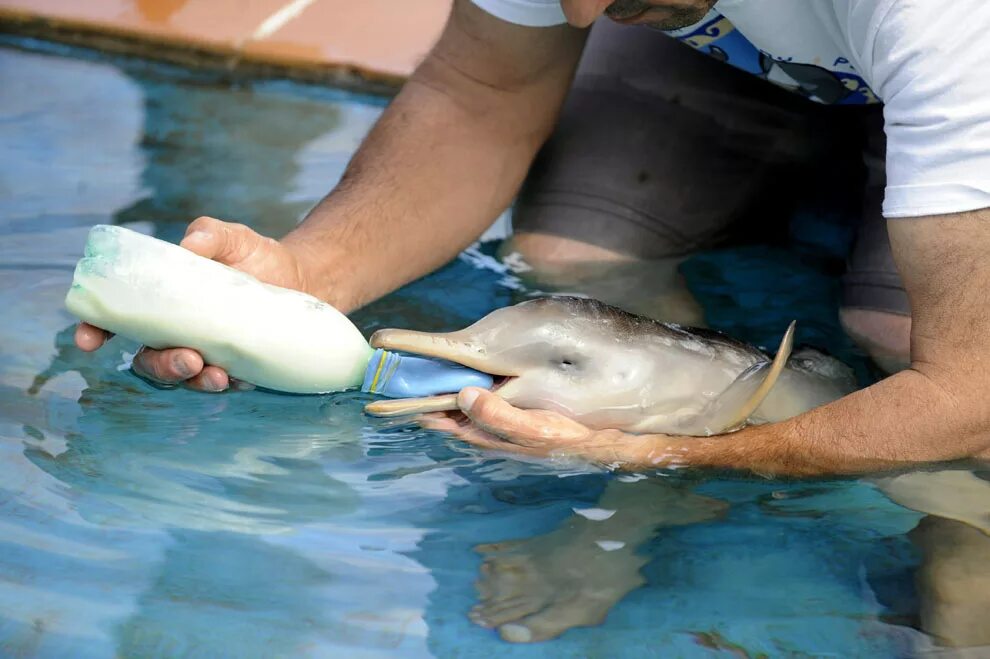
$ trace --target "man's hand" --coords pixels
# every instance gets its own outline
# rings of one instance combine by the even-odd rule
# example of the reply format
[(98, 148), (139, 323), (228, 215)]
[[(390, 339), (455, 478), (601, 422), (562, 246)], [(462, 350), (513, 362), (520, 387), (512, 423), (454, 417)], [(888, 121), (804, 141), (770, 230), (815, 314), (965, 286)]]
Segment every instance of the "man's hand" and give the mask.
[[(209, 217), (201, 217), (190, 224), (180, 245), (192, 252), (246, 272), (267, 283), (283, 287), (306, 291), (308, 287), (301, 259), (293, 249), (273, 239), (264, 237), (244, 225), (225, 222)], [(181, 348), (158, 351), (142, 348), (134, 358), (133, 368), (140, 376), (162, 384), (184, 384), (194, 389), (207, 392), (220, 392), (230, 387), (230, 380), (226, 372), (216, 366), (206, 365), (201, 355), (194, 350)], [(76, 346), (85, 351), (95, 351), (107, 342), (111, 335), (103, 330), (86, 323), (80, 323), (75, 334)]]
[(779, 423), (751, 426), (729, 435), (708, 438), (655, 435), (634, 436), (615, 431), (593, 431), (553, 413), (517, 411), (490, 393), (469, 389), (462, 392), (458, 404), (481, 431), (447, 420), (427, 420), (431, 427), (454, 432), (474, 445), (541, 456), (569, 453), (605, 464), (635, 469), (679, 465), (747, 470), (759, 473), (804, 476), (882, 471), (927, 463), (975, 458), (990, 461), (990, 406), (986, 403), (990, 384), (990, 308), (986, 303), (990, 285), (990, 262), (985, 258), (990, 241), (990, 208), (966, 213), (888, 221), (893, 251), (912, 306), (912, 366), (908, 369), (836, 401)]
[[(455, 0), (451, 17), (437, 45), (398, 94), (351, 161), (339, 186), (312, 210), (304, 222), (280, 242), (264, 238), (245, 227), (203, 217), (191, 224), (182, 247), (245, 271), (268, 283), (299, 289), (328, 302), (345, 313), (443, 265), (478, 237), (512, 201), (535, 153), (551, 131), (577, 65), (587, 32), (567, 26), (536, 28), (516, 26), (493, 17), (467, 0)], [(201, 356), (190, 350), (142, 351), (134, 360), (134, 369), (143, 376), (165, 383), (184, 383), (198, 390), (220, 391), (230, 386), (226, 372), (204, 364)], [(108, 338), (107, 332), (83, 323), (76, 332), (76, 344), (85, 351), (97, 350)]]
[(477, 388), (466, 388), (460, 392), (458, 399), (461, 415), (433, 414), (421, 416), (419, 423), (429, 429), (448, 432), (471, 444), (485, 449), (512, 452), (534, 457), (577, 457), (613, 468), (672, 465), (674, 455), (661, 456), (656, 452), (657, 446), (663, 443), (660, 435), (638, 436), (615, 430), (593, 430), (556, 412), (541, 410), (523, 410), (516, 408), (489, 391)]

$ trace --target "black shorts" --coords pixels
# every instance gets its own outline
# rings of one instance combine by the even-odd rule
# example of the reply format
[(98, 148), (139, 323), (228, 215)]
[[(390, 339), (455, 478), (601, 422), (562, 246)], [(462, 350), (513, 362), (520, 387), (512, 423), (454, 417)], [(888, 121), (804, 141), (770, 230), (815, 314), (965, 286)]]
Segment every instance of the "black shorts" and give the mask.
[(882, 107), (821, 106), (716, 61), (656, 31), (599, 21), (594, 28), (555, 131), (534, 162), (513, 213), (513, 231), (559, 235), (646, 259), (678, 255), (716, 246), (781, 225), (801, 201), (828, 207), (830, 211), (857, 219), (857, 236), (843, 281), (843, 306), (909, 314), (908, 300), (894, 265), (881, 208), (885, 179)]

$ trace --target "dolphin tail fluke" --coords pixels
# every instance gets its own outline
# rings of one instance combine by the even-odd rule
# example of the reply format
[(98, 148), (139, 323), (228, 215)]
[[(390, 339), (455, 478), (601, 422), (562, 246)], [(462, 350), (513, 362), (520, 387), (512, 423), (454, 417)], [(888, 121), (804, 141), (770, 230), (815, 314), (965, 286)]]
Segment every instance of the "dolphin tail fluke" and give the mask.
[(685, 433), (698, 435), (715, 435), (733, 431), (741, 428), (769, 394), (786, 365), (793, 348), (796, 322), (791, 322), (772, 361), (767, 361), (756, 364), (744, 371), (716, 398), (695, 416), (683, 423)]

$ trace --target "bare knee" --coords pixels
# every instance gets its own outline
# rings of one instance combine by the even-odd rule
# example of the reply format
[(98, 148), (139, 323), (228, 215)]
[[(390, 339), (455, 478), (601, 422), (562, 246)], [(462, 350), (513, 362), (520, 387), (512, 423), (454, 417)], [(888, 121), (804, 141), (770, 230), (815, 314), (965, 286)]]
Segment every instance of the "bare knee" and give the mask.
[(502, 257), (528, 285), (546, 291), (583, 294), (641, 315), (692, 326), (704, 326), (704, 311), (691, 294), (678, 270), (679, 259), (646, 260), (577, 240), (540, 233), (518, 233), (502, 245)]
[(627, 255), (589, 243), (555, 235), (538, 233), (517, 233), (504, 243), (502, 250), (505, 255), (516, 254), (532, 267), (541, 270), (557, 270), (580, 264), (599, 263), (615, 263), (631, 261), (636, 259)]
[(903, 315), (866, 309), (842, 308), (840, 312), (840, 322), (849, 335), (881, 368), (890, 373), (902, 370), (910, 364), (910, 343), (911, 317)]

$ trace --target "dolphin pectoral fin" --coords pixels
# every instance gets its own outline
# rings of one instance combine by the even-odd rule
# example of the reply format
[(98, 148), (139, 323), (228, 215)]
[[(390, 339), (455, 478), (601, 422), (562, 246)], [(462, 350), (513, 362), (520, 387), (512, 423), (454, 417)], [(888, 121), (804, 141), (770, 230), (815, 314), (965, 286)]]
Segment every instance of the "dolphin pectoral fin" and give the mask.
[(770, 370), (759, 387), (736, 412), (722, 428), (721, 432), (735, 429), (742, 425), (760, 405), (770, 392), (787, 363), (787, 359), (791, 356), (791, 352), (794, 348), (794, 327), (798, 322), (792, 320), (780, 342), (780, 346), (770, 365)]
[(772, 362), (762, 362), (754, 365), (744, 371), (716, 398), (695, 415), (679, 422), (683, 432), (698, 435), (714, 435), (732, 431), (741, 427), (760, 405), (772, 389), (784, 368), (793, 348), (793, 339), (796, 322), (792, 322), (785, 333), (775, 357)]
[[(792, 321), (787, 329), (772, 363), (762, 382), (756, 390), (725, 424), (721, 428), (718, 432), (724, 432), (738, 428), (754, 413), (772, 389), (784, 368), (793, 349), (796, 321)], [(723, 408), (727, 411), (732, 408)]]
[(434, 412), (458, 410), (457, 394), (442, 395), (420, 398), (385, 400), (376, 401), (368, 404), (364, 407), (365, 412), (373, 416), (382, 417), (393, 417)]

